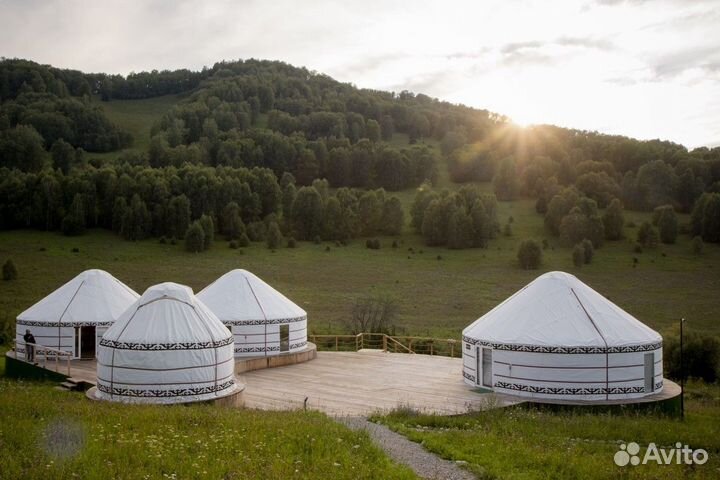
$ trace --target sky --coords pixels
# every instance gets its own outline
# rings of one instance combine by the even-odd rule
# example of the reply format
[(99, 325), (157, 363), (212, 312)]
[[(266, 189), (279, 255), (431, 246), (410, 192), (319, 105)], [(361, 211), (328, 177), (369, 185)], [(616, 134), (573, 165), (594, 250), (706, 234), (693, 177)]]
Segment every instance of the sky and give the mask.
[(680, 143), (689, 148), (720, 145), (720, 0), (574, 0), (570, 1), (476, 0), (465, 1), (319, 0), (209, 0), (192, 2), (184, 0), (109, 1), (0, 0), (0, 57), (31, 59), (40, 63), (86, 71), (127, 74), (134, 71), (184, 68), (199, 69), (224, 59), (257, 58), (280, 60), (320, 72), (360, 87), (396, 91), (407, 90), (507, 115), (520, 125), (543, 123), (648, 139), (659, 138)]

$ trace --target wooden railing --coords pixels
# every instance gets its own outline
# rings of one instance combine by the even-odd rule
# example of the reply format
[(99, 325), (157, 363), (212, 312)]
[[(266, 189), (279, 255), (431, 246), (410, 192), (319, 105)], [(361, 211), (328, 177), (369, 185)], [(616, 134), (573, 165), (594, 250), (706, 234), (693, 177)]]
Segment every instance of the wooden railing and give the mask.
[[(15, 353), (15, 358), (30, 363), (28, 359), (28, 346), (34, 347), (34, 357), (36, 361), (40, 357), (42, 357), (42, 368), (47, 369), (48, 357), (51, 357), (51, 363), (54, 359), (55, 365), (55, 371), (59, 373), (60, 371), (60, 360), (66, 362), (67, 372), (67, 376), (71, 378), (71, 361), (73, 354), (70, 352), (34, 343), (27, 343), (14, 341), (13, 350)], [(17, 350), (20, 346), (24, 347), (24, 351), (22, 354)], [(37, 361), (33, 363), (37, 364), (41, 364)]]
[(316, 345), (319, 351), (357, 351), (363, 349), (378, 349), (386, 352), (416, 354), (422, 354), (455, 357), (462, 357), (461, 341), (453, 339), (444, 339), (428, 337), (404, 336), (393, 336), (381, 333), (360, 333), (355, 335), (309, 335), (309, 339)]

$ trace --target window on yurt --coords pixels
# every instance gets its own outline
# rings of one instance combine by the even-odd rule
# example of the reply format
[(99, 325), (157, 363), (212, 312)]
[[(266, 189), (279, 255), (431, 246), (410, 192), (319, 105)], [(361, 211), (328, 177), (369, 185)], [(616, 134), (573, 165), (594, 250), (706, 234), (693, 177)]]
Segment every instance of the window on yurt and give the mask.
[(280, 352), (284, 352), (289, 350), (289, 324), (285, 324), (280, 326)]

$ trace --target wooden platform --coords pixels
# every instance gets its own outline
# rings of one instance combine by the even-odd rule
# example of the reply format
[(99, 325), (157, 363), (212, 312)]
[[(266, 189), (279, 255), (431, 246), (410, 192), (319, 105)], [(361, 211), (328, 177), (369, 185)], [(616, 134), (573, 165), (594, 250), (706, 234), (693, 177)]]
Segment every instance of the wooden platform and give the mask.
[[(316, 359), (311, 362), (274, 369), (246, 373), (240, 376), (240, 381), (246, 384), (244, 399), (246, 407), (261, 409), (282, 410), (303, 408), (305, 397), (309, 409), (316, 409), (332, 415), (366, 415), (405, 406), (428, 413), (457, 414), (484, 407), (492, 395), (478, 393), (463, 383), (461, 371), (462, 359), (436, 356), (387, 353), (377, 350), (361, 350), (357, 352), (318, 352)], [(514, 403), (495, 399), (493, 403), (505, 404)]]

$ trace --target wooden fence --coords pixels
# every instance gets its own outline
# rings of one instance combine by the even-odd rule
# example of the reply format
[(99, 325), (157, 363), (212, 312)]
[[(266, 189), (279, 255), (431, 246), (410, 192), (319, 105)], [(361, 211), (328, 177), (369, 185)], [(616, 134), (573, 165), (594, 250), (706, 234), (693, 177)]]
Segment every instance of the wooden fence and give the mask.
[(355, 335), (308, 335), (309, 340), (316, 344), (318, 351), (357, 351), (363, 349), (374, 349), (396, 353), (419, 354), (436, 355), (452, 357), (462, 357), (461, 341), (453, 339), (444, 339), (428, 337), (404, 336), (393, 336), (381, 333), (360, 333)]

